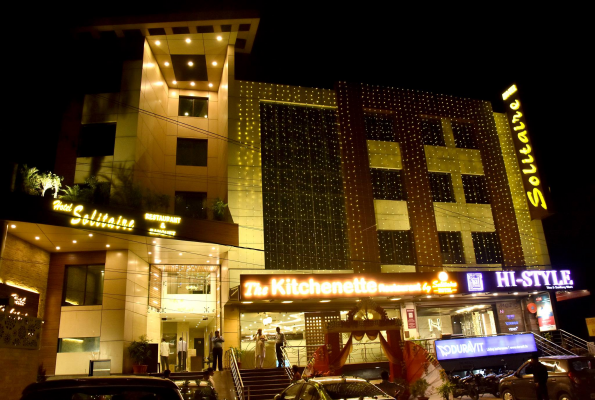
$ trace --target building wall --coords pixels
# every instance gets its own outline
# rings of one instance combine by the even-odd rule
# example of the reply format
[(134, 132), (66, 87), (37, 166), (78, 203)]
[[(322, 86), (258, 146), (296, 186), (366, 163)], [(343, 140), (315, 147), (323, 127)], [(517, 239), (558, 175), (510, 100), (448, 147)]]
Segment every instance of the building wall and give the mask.
[(17, 400), (21, 398), (21, 393), (26, 386), (36, 381), (39, 363), (39, 352), (33, 350), (9, 348), (0, 348), (0, 393), (2, 393), (2, 398), (6, 400)]
[(8, 233), (6, 238), (4, 252), (0, 261), (0, 281), (4, 283), (39, 293), (39, 304), (37, 317), (43, 319), (45, 312), (46, 293), (50, 259), (50, 254), (40, 248), (13, 235)]

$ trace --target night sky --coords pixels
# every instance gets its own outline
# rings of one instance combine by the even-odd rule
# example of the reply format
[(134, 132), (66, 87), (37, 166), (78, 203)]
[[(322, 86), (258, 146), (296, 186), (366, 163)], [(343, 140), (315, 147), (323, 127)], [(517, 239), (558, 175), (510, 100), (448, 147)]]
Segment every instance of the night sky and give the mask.
[[(491, 101), (495, 111), (503, 111), (500, 94), (512, 83), (516, 83), (522, 98), (541, 176), (550, 188), (555, 214), (543, 221), (552, 263), (555, 268), (583, 268), (589, 275), (589, 283), (595, 295), (595, 276), (592, 265), (595, 189), (592, 167), (593, 150), (587, 142), (592, 133), (592, 62), (589, 55), (593, 52), (592, 32), (588, 34), (584, 19), (588, 10), (547, 8), (543, 2), (540, 7), (522, 8), (515, 2), (490, 3), (491, 7), (474, 5), (470, 8), (437, 7), (429, 2), (419, 2), (415, 7), (403, 2), (334, 2), (332, 7), (323, 2), (218, 2), (184, 1), (165, 3), (103, 1), (82, 3), (71, 9), (54, 1), (23, 12), (13, 18), (4, 37), (5, 99), (9, 112), (2, 131), (2, 159), (29, 163), (43, 170), (52, 168), (60, 121), (70, 92), (77, 89), (77, 71), (85, 67), (69, 45), (65, 33), (69, 27), (93, 17), (248, 9), (260, 11), (261, 22), (251, 55), (237, 55), (236, 79), (333, 89), (336, 81), (342, 80), (421, 90)], [(595, 317), (595, 296), (558, 303), (558, 314), (564, 327), (573, 333), (587, 333), (583, 317)]]

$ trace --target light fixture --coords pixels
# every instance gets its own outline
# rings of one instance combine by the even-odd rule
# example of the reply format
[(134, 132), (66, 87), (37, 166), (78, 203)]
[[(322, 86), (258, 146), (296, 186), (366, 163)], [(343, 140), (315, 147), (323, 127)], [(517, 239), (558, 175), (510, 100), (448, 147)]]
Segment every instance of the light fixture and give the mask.
[(330, 300), (320, 300), (321, 303), (326, 303), (332, 301)]
[(212, 255), (213, 254), (209, 254), (210, 258)]
[(179, 253), (179, 254), (181, 257), (183, 253)]
[(474, 293), (473, 292), (472, 296), (475, 297), (478, 295)]
[(60, 250), (60, 247), (58, 246), (56, 246), (56, 250)]
[(254, 302), (250, 301), (242, 301), (242, 304), (251, 304)]
[(428, 294), (427, 298), (431, 298), (433, 296), (429, 295)]
[(293, 301), (287, 300), (286, 301), (282, 301), (282, 303), (286, 304), (291, 303), (293, 303)]
[(401, 299), (402, 298), (395, 297), (394, 298), (390, 298), (391, 301), (396, 301)]
[(498, 293), (493, 293), (493, 296), (498, 296)]
[(514, 292), (513, 295), (518, 295), (518, 292)]
[(87, 236), (92, 237), (93, 237), (93, 234), (91, 233)]
[(166, 61), (164, 64), (166, 67), (170, 65), (169, 62)]
[(72, 241), (74, 245), (75, 244), (78, 242), (75, 240)]
[(217, 38), (217, 41), (221, 41), (222, 39), (222, 37), (221, 36), (217, 36), (216, 40)]
[(106, 244), (106, 247), (109, 248), (111, 246), (108, 244)]
[(187, 112), (186, 111), (184, 115), (187, 116), (190, 114)]
[(151, 242), (154, 244), (156, 244), (156, 241)]
[(191, 86), (195, 86), (195, 82), (191, 82), (191, 84), (190, 82)]
[(192, 61), (189, 61), (188, 64), (188, 66), (193, 66), (194, 65)]
[(213, 84), (211, 83), (208, 84), (209, 87), (213, 87)]
[(37, 236), (36, 235), (35, 240), (39, 240), (40, 238), (41, 237)]
[(162, 43), (158, 40), (156, 41), (155, 42), (156, 45), (160, 45)]
[(210, 263), (210, 260), (207, 260), (207, 263)]
[(212, 250), (215, 250), (215, 247), (212, 247)]
[(12, 223), (11, 228), (15, 229), (13, 228), (16, 228), (16, 225), (13, 224)]
[(190, 38), (186, 38), (185, 42), (186, 40), (186, 43), (190, 43), (191, 41), (191, 39)]
[(450, 297), (454, 297), (454, 294), (450, 294)]
[[(171, 82), (175, 85), (178, 83), (176, 82), (178, 81), (174, 80)], [(171, 93), (174, 94), (175, 96), (175, 93)]]
[(148, 252), (149, 255), (153, 254), (151, 253), (153, 252)]
[(534, 291), (533, 294), (538, 294), (538, 291)]
[(217, 66), (218, 65), (216, 61), (213, 61), (212, 64), (213, 66)]
[(160, 259), (156, 259), (155, 262), (155, 263), (159, 263), (162, 261)]
[(208, 115), (205, 115), (204, 118), (208, 118)]

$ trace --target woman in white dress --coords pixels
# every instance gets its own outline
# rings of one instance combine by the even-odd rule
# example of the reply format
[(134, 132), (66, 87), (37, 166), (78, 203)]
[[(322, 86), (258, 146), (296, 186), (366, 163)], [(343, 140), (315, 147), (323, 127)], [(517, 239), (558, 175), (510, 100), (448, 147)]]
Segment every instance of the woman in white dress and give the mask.
[(265, 335), (262, 334), (262, 329), (258, 329), (257, 334), (253, 337), (256, 342), (255, 353), (255, 369), (262, 369), (263, 364), (265, 356), (265, 344), (267, 340)]

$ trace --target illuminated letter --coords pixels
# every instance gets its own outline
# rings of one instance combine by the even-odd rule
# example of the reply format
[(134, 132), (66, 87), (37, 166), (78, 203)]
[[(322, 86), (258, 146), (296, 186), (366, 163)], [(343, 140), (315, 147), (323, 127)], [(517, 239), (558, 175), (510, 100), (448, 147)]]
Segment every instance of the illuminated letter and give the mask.
[[(101, 226), (104, 227), (106, 226), (106, 221), (109, 215), (106, 213), (103, 218), (102, 220), (103, 224), (102, 222)], [(101, 220), (101, 217), (100, 218)]]
[(98, 211), (94, 210), (92, 215), (91, 216), (90, 221), (91, 219), (90, 225), (93, 226), (96, 224), (95, 220), (96, 212)]
[(131, 231), (133, 230), (135, 222), (134, 220), (131, 220), (128, 225), (128, 230)]
[(532, 176), (529, 178), (529, 182), (534, 186), (538, 186), (540, 182), (538, 178), (536, 176)]
[(359, 280), (356, 278), (354, 278), (353, 283), (355, 291), (357, 294), (361, 293), (361, 291), (359, 285)]
[(307, 282), (303, 282), (298, 285), (299, 293), (302, 295), (308, 295), (309, 293), (309, 286)]
[(337, 281), (333, 282), (332, 283), (332, 293), (335, 294), (342, 294), (343, 292), (343, 287), (341, 282)]
[(349, 282), (345, 282), (343, 286), (345, 294), (352, 294), (354, 290), (353, 285), (353, 283), (348, 281)]
[(297, 284), (296, 279), (293, 279), (292, 282), (292, 293), (295, 295), (299, 294)]
[(516, 110), (520, 107), (520, 103), (518, 99), (517, 99), (512, 103), (510, 104), (510, 108), (514, 110)]
[(122, 216), (119, 216), (119, 217), (116, 224), (116, 229), (120, 229)]
[[(311, 278), (309, 281), (309, 288), (310, 294), (314, 294), (315, 290), (316, 292), (316, 294), (320, 294), (320, 284), (317, 282), (313, 282), (315, 281)], [(316, 287), (316, 291), (315, 289)]]
[(532, 194), (529, 190), (527, 193), (529, 200), (534, 207), (538, 207), (540, 202), (541, 202), (541, 206), (542, 208), (547, 210), (547, 206), (545, 202), (544, 198), (541, 192), (538, 188), (534, 188)]
[(110, 228), (114, 228), (115, 220), (114, 216), (113, 218), (112, 216), (110, 219), (109, 217), (108, 224)]
[(82, 224), (85, 225), (87, 225), (89, 222), (89, 215), (87, 214), (85, 214), (82, 220)]
[(377, 291), (377, 285), (375, 281), (368, 281), (366, 285), (367, 291), (370, 293), (376, 293)]
[(245, 296), (252, 296), (252, 291), (251, 293), (252, 287), (253, 287), (257, 285), (257, 283), (249, 282), (248, 281), (245, 285), (246, 289)]
[(518, 135), (517, 134), (519, 140), (523, 143), (527, 143), (529, 139), (528, 139), (526, 135), (528, 133), (525, 131), (521, 131), (523, 132), (519, 132)]
[(550, 284), (549, 277), (550, 279), (551, 271), (539, 271), (539, 272), (543, 278), (544, 284), (547, 286), (551, 285)]
[(519, 121), (523, 114), (519, 111), (517, 111), (515, 115), (514, 115), (512, 119), (512, 123), (517, 123)]
[(530, 164), (531, 169), (524, 169), (521, 171), (525, 174), (532, 174), (536, 172), (537, 170), (534, 164)]
[[(525, 154), (529, 154), (531, 151), (531, 146), (527, 144), (525, 148), (519, 150), (520, 153)], [(519, 134), (520, 136), (520, 133)]]
[(522, 159), (522, 163), (532, 163), (534, 160), (534, 158), (529, 154), (526, 159)]
[(81, 205), (74, 207), (73, 214), (78, 217), (80, 218), (72, 218), (71, 220), (71, 224), (75, 225), (79, 223), (81, 220), (80, 216), (81, 217), (80, 213), (83, 209), (83, 206), (79, 206)]
[(509, 287), (510, 285), (508, 277), (508, 274), (505, 272), (496, 272), (497, 284), (498, 287)]
[(326, 295), (331, 294), (332, 290), (332, 288), (331, 283), (327, 282), (323, 282), (321, 285), (321, 291), (323, 292), (321, 293)]
[(280, 279), (277, 283), (277, 280), (273, 278), (272, 281), (272, 294), (275, 295), (276, 295), (278, 290), (281, 295), (285, 295), (286, 293), (283, 287), (284, 279)]
[(564, 270), (560, 271), (563, 282), (566, 285), (573, 285), (573, 280), (571, 280), (570, 275), (570, 271), (568, 270)]
[(529, 271), (523, 271), (521, 275), (521, 276), (523, 280), (523, 286), (525, 287), (534, 285), (533, 284), (532, 278), (533, 272)]

